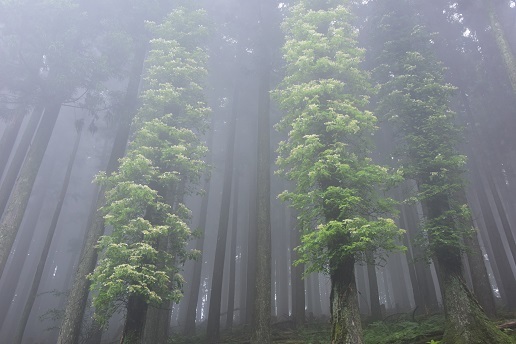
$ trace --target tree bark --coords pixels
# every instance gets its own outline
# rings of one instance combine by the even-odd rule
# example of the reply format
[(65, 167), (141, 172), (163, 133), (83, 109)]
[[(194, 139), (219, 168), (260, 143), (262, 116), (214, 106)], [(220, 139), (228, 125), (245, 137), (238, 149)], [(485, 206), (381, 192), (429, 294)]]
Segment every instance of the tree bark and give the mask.
[[(7, 268), (4, 272), (4, 277), (5, 283), (0, 291), (0, 329), (2, 328), (9, 312), (9, 309), (14, 296), (22, 273), (22, 269), (28, 256), (27, 253), (29, 250), (36, 228), (37, 223), (41, 212), (48, 189), (44, 186), (39, 188), (39, 192), (33, 192), (31, 196), (31, 203), (35, 205), (32, 209), (30, 215), (24, 221), (15, 247), (15, 251)], [(41, 175), (41, 180), (47, 180), (53, 171), (52, 169), (47, 169), (43, 175)]]
[(271, 234), (270, 211), (270, 97), (270, 58), (269, 50), (266, 40), (268, 36), (266, 27), (269, 22), (266, 17), (267, 13), (262, 7), (262, 2), (258, 2), (259, 18), (261, 25), (260, 48), (258, 66), (259, 78), (258, 111), (258, 141), (257, 164), (257, 219), (256, 262), (256, 275), (254, 332), (251, 338), (251, 344), (271, 344)]
[(239, 82), (235, 80), (234, 90), (232, 111), (229, 122), (226, 146), (226, 163), (224, 177), (219, 223), (212, 278), (207, 328), (207, 335), (206, 339), (207, 343), (214, 344), (218, 343), (220, 335), (220, 324), (221, 302), (223, 278), (226, 245), (229, 220), (229, 216), (231, 192), (232, 187), (235, 144), (236, 134), (236, 123), (238, 111), (239, 95)]
[(370, 297), (370, 301), (371, 321), (377, 321), (382, 319), (382, 314), (379, 299), (378, 283), (377, 279), (375, 261), (373, 254), (370, 252), (367, 253), (367, 270), (369, 283)]
[(0, 274), (2, 274), (20, 226), (30, 195), (34, 183), (50, 139), (61, 108), (61, 103), (56, 102), (46, 106), (40, 126), (39, 126), (21, 169), (19, 175), (7, 204), (6, 209), (0, 222)]
[(23, 336), (38, 290), (45, 265), (49, 252), (63, 204), (65, 199), (69, 184), (74, 163), (79, 145), (82, 132), (81, 127), (77, 134), (65, 175), (62, 188), (59, 197), (50, 225), (43, 248), (32, 283), (28, 298), (25, 304), (21, 319), (19, 324), (17, 330), (13, 343), (18, 344), (22, 343)]
[[(86, 308), (88, 298), (90, 282), (87, 278), (88, 274), (94, 270), (97, 260), (97, 252), (95, 248), (99, 238), (104, 232), (104, 221), (101, 211), (96, 211), (105, 205), (105, 188), (102, 187), (96, 200), (97, 206), (94, 212), (90, 216), (90, 225), (86, 234), (81, 253), (72, 288), (69, 295), (67, 304), (57, 343), (61, 344), (78, 343), (84, 312)], [(133, 118), (136, 112), (138, 92), (139, 85), (143, 68), (143, 64), (147, 49), (147, 43), (140, 43), (135, 55), (133, 63), (132, 70), (124, 101), (125, 106), (121, 115), (120, 121), (107, 167), (106, 173), (109, 174), (116, 170), (119, 164), (118, 160), (124, 156), (125, 151), (130, 131), (130, 126)]]
[[(188, 302), (185, 320), (184, 335), (187, 336), (192, 336), (195, 334), (196, 320), (196, 313), (199, 295), (201, 280), (201, 276), (203, 261), (203, 255), (198, 260), (194, 262), (193, 276), (191, 284), (191, 293)], [(196, 242), (196, 250), (203, 252), (205, 233), (207, 218), (208, 203), (210, 191), (210, 181), (207, 173), (206, 172), (203, 188), (206, 192), (202, 200), (200, 212), (199, 229), (201, 235)]]
[(236, 172), (237, 177), (235, 180), (235, 191), (234, 189), (232, 216), (230, 251), (229, 268), (229, 277), (228, 300), (226, 326), (227, 330), (231, 330), (233, 326), (233, 322), (234, 314), (236, 281), (235, 277), (236, 267), (236, 253), (238, 225), (237, 226), (238, 214), (239, 183), (238, 176), (238, 171)]
[(500, 343), (509, 344), (513, 341), (504, 333), (498, 329), (491, 323), (474, 297), (469, 291), (462, 277), (460, 268), (461, 264), (460, 257), (450, 260), (450, 257), (443, 257), (442, 254), (438, 256), (438, 261), (440, 269), (446, 320), (445, 325), (445, 331), (442, 342), (445, 344), (496, 344)]
[(516, 59), (512, 52), (504, 31), (495, 13), (493, 5), (493, 0), (487, 0), (487, 11), (489, 18), (489, 20), (497, 46), (499, 50), (507, 71), (508, 75), (514, 95), (516, 96)]
[[(37, 107), (32, 113), (18, 145), (9, 167), (5, 172), (5, 177), (0, 187), (0, 218), (4, 212), (9, 199), (9, 197), (15, 184), (16, 180), (22, 166), (28, 150), (44, 111), (44, 107)], [(2, 270), (0, 268), (0, 276)]]
[(331, 336), (331, 344), (360, 344), (364, 343), (362, 336), (362, 331), (359, 307), (358, 306), (358, 298), (354, 272), (354, 259), (348, 257), (347, 261), (340, 263), (336, 266), (332, 267), (334, 269), (330, 273), (332, 287), (330, 297), (331, 323), (332, 327)]
[(138, 295), (130, 295), (127, 305), (127, 311), (123, 334), (121, 339), (120, 344), (140, 344), (142, 340), (143, 336), (144, 329), (146, 316), (148, 305), (145, 301), (142, 296)]
[(291, 215), (290, 237), (291, 245), (291, 277), (292, 299), (292, 314), (296, 327), (299, 328), (303, 326), (305, 322), (305, 291), (303, 278), (304, 266), (303, 264), (294, 264), (299, 259), (299, 255), (295, 249), (297, 247), (301, 244), (300, 233), (294, 224), (295, 224), (297, 220), (295, 215)]
[(24, 116), (19, 114), (11, 119), (8, 124), (0, 140), (0, 180), (7, 166), (8, 159), (12, 153), (16, 139), (20, 130), (21, 125), (23, 121)]

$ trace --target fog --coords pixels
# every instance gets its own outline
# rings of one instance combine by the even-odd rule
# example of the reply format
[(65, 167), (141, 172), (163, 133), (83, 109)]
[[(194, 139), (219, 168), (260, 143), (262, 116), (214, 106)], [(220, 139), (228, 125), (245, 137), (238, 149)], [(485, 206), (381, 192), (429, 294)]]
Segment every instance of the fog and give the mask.
[[(310, 196), (280, 200), (285, 189), (295, 193), (300, 179), (284, 176), (298, 161), (292, 159), (278, 167), (295, 149), (285, 145), (295, 140), (301, 122), (278, 123), (294, 116), (309, 116), (294, 101), (284, 106), (290, 84), (343, 78), (349, 98), (363, 86), (343, 77), (354, 66), (349, 63), (340, 76), (331, 74), (333, 64), (355, 57), (354, 52), (335, 53), (325, 69), (308, 61), (321, 59), (318, 42), (304, 36), (304, 24), (292, 24), (304, 10), (321, 13), (344, 6), (353, 16), (318, 25), (308, 35), (316, 35), (350, 25), (349, 49), (362, 48), (359, 65), (369, 83), (367, 95), (352, 103), (375, 116), (367, 159), (399, 177), (395, 181), (381, 180), (373, 193), (397, 200), (387, 212), (372, 210), (363, 218), (390, 217), (403, 232), (394, 240), (402, 249), (387, 251), (382, 247), (351, 253), (360, 313), (364, 324), (404, 316), (411, 318), (445, 312), (443, 268), (433, 248), (433, 234), (424, 230), (431, 219), (431, 210), (417, 190), (423, 190), (421, 179), (407, 176), (406, 138), (382, 103), (383, 83), (393, 81), (399, 71), (381, 60), (397, 42), (442, 64), (443, 84), (452, 87), (447, 104), (460, 139), (448, 145), (467, 158), (460, 177), (465, 182), (453, 194), (465, 208), (468, 235), (458, 231), (462, 278), (489, 317), (516, 312), (516, 42), (516, 7), (514, 1), (401, 1), (401, 13), (386, 0), (352, 1), (138, 1), (60, 1), (0, 1), (0, 320), (0, 343), (128, 343), (133, 334), (139, 343), (166, 343), (166, 338), (190, 338), (191, 342), (224, 343), (223, 337), (242, 330), (246, 341), (266, 343), (272, 330), (299, 329), (314, 323), (335, 325), (333, 255), (312, 272), (306, 235), (332, 221), (329, 210), (307, 219), (317, 206), (298, 205)], [(106, 277), (112, 266), (135, 263), (164, 272), (146, 278), (138, 267), (131, 277)], [(109, 257), (109, 244), (93, 247), (104, 233), (120, 247), (135, 247), (144, 242), (154, 253), (121, 251)], [(388, 23), (388, 13), (411, 17), (412, 38), (401, 38), (403, 30)], [(137, 201), (134, 194), (120, 188), (128, 183), (151, 193), (153, 200)], [(74, 299), (69, 295), (80, 279), (90, 289), (88, 300)], [(321, 113), (330, 91), (314, 97)], [(126, 289), (110, 299), (115, 291), (106, 288), (119, 281)], [(477, 286), (479, 271), (485, 271), (483, 292)], [(99, 263), (96, 268), (78, 267), (87, 260)], [(106, 317), (102, 328), (95, 320), (94, 312)], [(142, 318), (130, 323), (132, 306)], [(326, 178), (303, 190), (322, 188)], [(41, 277), (35, 279), (38, 263), (44, 263)], [(432, 90), (429, 102), (438, 98), (441, 91)], [(396, 28), (400, 35), (383, 37)], [(298, 102), (310, 103), (311, 94)], [(345, 141), (350, 150), (357, 141)], [(445, 137), (435, 140), (446, 147)], [(99, 177), (105, 171), (114, 178)], [(291, 58), (295, 52), (308, 56)], [(312, 153), (304, 153), (309, 164)], [(294, 45), (303, 39), (306, 45)]]

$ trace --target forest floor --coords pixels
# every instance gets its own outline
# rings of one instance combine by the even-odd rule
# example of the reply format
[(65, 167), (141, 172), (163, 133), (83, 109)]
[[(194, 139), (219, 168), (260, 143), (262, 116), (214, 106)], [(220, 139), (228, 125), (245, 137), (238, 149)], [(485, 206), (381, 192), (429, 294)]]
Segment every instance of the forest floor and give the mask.
[[(371, 323), (364, 327), (364, 338), (366, 344), (419, 344), (438, 343), (442, 337), (444, 324), (444, 317), (441, 315), (423, 316), (412, 318), (408, 318), (402, 315), (394, 315), (386, 318), (382, 321)], [(330, 333), (331, 329), (328, 321), (322, 322), (315, 322), (309, 323), (301, 329), (292, 329), (290, 320), (278, 322), (273, 325), (273, 344), (330, 344)], [(249, 333), (247, 329), (243, 328), (235, 328), (232, 332), (224, 331), (221, 339), (220, 344), (249, 344)], [(170, 343), (173, 344), (196, 344), (204, 342), (204, 338), (200, 337), (190, 338), (186, 338), (172, 337)], [(506, 332), (513, 336), (516, 344), (516, 329), (505, 329)], [(496, 322), (500, 324), (505, 323), (511, 323), (516, 320), (504, 319)]]

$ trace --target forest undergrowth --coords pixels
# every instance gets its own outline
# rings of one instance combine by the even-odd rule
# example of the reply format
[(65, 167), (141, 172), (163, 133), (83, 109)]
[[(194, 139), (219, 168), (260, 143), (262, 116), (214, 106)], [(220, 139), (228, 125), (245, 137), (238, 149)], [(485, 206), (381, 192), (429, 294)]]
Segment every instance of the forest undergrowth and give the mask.
[[(413, 318), (410, 314), (401, 313), (388, 316), (382, 321), (364, 324), (364, 339), (366, 344), (439, 344), (444, 330), (444, 315), (436, 314), (428, 316), (417, 316)], [(327, 321), (314, 321), (299, 329), (294, 329), (290, 320), (277, 322), (273, 327), (273, 343), (278, 344), (330, 344), (330, 338), (331, 324)], [(220, 344), (249, 344), (249, 329), (244, 326), (235, 328), (231, 331), (222, 331)], [(190, 337), (172, 336), (169, 344), (195, 344), (204, 342), (203, 336)], [(506, 314), (496, 322), (499, 324), (514, 322), (514, 315)], [(516, 329), (504, 329), (511, 336), (516, 344)]]

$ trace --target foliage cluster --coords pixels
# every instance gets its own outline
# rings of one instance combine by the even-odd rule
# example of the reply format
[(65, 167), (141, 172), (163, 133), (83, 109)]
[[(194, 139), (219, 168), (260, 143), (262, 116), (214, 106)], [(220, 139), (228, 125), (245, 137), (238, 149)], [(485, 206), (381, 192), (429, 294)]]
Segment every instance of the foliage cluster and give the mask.
[[(146, 61), (145, 90), (142, 95), (142, 104), (133, 126), (135, 131), (126, 156), (122, 159), (118, 171), (110, 175), (100, 174), (96, 180), (107, 187), (106, 204), (103, 208), (105, 223), (111, 227), (111, 233), (100, 238), (98, 245), (102, 252), (97, 268), (90, 276), (95, 293), (94, 302), (97, 317), (103, 322), (132, 295), (139, 295), (148, 303), (158, 305), (165, 300), (179, 301), (182, 296), (182, 277), (179, 272), (185, 260), (194, 257), (196, 253), (185, 249), (191, 234), (188, 224), (190, 213), (182, 201), (185, 194), (194, 190), (194, 186), (205, 169), (203, 158), (207, 150), (201, 139), (209, 111), (203, 100), (202, 86), (206, 75), (205, 65), (207, 58), (205, 51), (197, 45), (202, 43), (207, 29), (203, 24), (204, 12), (185, 8), (178, 8), (168, 15), (162, 24), (148, 23), (156, 38), (151, 41), (151, 50)], [(193, 39), (196, 43), (190, 46)]]
[(361, 67), (364, 51), (356, 46), (357, 30), (350, 23), (351, 15), (343, 1), (299, 1), (290, 6), (290, 15), (282, 25), (287, 38), (283, 50), (286, 63), (286, 75), (274, 94), (285, 115), (276, 128), (288, 133), (288, 139), (279, 143), (277, 164), (280, 173), (296, 183), (295, 190), (283, 192), (280, 196), (299, 211), (299, 217), (304, 233), (299, 251), (308, 271), (328, 271), (330, 261), (341, 261), (348, 257), (361, 258), (363, 251), (388, 250), (397, 248), (397, 239), (401, 232), (390, 217), (394, 204), (392, 200), (383, 196), (383, 187), (398, 178), (371, 160), (372, 137), (376, 129), (376, 117), (366, 109), (371, 91), (367, 73)]
[(444, 77), (445, 69), (433, 54), (433, 38), (410, 14), (411, 5), (404, 1), (395, 1), (388, 4), (384, 1), (380, 17), (376, 19), (376, 28), (377, 39), (381, 40), (383, 49), (378, 54), (374, 74), (380, 85), (378, 110), (395, 128), (398, 149), (397, 154), (400, 159), (400, 174), (417, 182), (418, 190), (407, 199), (421, 202), (424, 206), (426, 218), (424, 229), (430, 239), (429, 243), (431, 252), (445, 248), (461, 248), (462, 236), (469, 231), (466, 225), (469, 215), (469, 209), (456, 197), (464, 188), (463, 172), (465, 167), (466, 157), (458, 153), (458, 146), (462, 139), (462, 133), (455, 120), (455, 113), (450, 110), (450, 100), (456, 88), (445, 82)]

